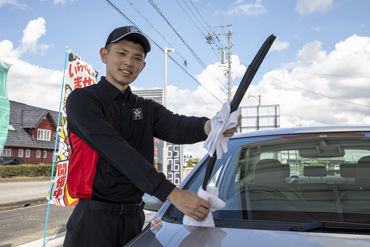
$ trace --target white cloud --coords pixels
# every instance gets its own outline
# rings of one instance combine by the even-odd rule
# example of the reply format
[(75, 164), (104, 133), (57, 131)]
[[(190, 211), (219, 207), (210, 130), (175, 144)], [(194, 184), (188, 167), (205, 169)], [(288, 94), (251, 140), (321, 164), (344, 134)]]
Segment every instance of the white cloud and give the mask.
[[(261, 95), (261, 104), (280, 104), (280, 127), (290, 127), (298, 125), (349, 124), (365, 124), (370, 122), (370, 103), (368, 82), (370, 77), (369, 65), (370, 61), (370, 37), (353, 35), (336, 44), (332, 51), (325, 51), (319, 41), (313, 41), (303, 46), (297, 54), (297, 60), (264, 74), (258, 85), (251, 85), (246, 94), (251, 95)], [(21, 54), (35, 50), (40, 51), (39, 39), (46, 33), (45, 22), (39, 19), (30, 22), (24, 32), (24, 37), (16, 48), (10, 40), (0, 40), (0, 58), (12, 64), (8, 74), (8, 94), (10, 99), (41, 107), (57, 110), (59, 105), (60, 90), (63, 72), (44, 68), (22, 61)], [(180, 114), (211, 117), (221, 108), (222, 104), (200, 86), (196, 90), (180, 89), (169, 82), (168, 91), (168, 103), (171, 110)], [(205, 70), (195, 77), (222, 101), (226, 100), (225, 90), (221, 90), (219, 82), (226, 88), (227, 81), (225, 73), (225, 68), (219, 63), (207, 65)], [(247, 68), (241, 64), (237, 55), (232, 55), (232, 79), (240, 79)], [(193, 157), (202, 157), (206, 152), (201, 143), (194, 145), (185, 145), (185, 153), (193, 152)], [(257, 100), (246, 96), (241, 105), (256, 105)], [(34, 35), (27, 36), (31, 30), (35, 30)]]
[(229, 10), (228, 9), (227, 14), (231, 15), (235, 14), (254, 15), (258, 15), (266, 13), (266, 9), (265, 8), (262, 4), (262, 0), (256, 0), (256, 2), (252, 4), (251, 3), (247, 3), (243, 4), (244, 0), (237, 0), (237, 1), (233, 3)]
[(25, 52), (30, 52), (35, 53), (39, 50), (44, 50), (50, 47), (46, 44), (39, 44), (39, 40), (42, 36), (46, 34), (46, 20), (40, 17), (38, 18), (30, 21), (27, 26), (23, 31), (23, 35), (19, 49), (20, 54), (24, 53)]
[(5, 5), (12, 5), (17, 7), (21, 9), (22, 9), (26, 8), (26, 4), (21, 4), (17, 2), (19, 1), (15, 0), (0, 0), (0, 7), (1, 7)]
[(316, 12), (325, 12), (332, 8), (333, 2), (333, 0), (298, 0), (297, 3), (296, 10), (299, 14), (303, 15), (307, 15)]
[[(168, 98), (167, 100), (169, 109), (175, 112), (186, 115), (200, 116), (204, 116), (211, 118), (220, 110), (223, 104), (208, 92), (209, 91), (223, 102), (225, 102), (227, 98), (226, 92), (227, 84), (227, 78), (225, 74), (225, 66), (219, 63), (207, 65), (207, 68), (200, 74), (196, 76), (197, 80), (209, 90), (207, 91), (201, 85), (194, 91), (186, 89), (181, 89), (169, 84), (167, 91), (168, 93)], [(246, 66), (240, 63), (240, 61), (237, 55), (232, 55), (232, 80), (241, 78), (246, 70)], [(201, 158), (207, 151), (202, 147), (203, 143), (198, 143), (191, 145), (184, 145), (185, 153), (193, 153), (193, 157)]]
[(7, 91), (9, 99), (20, 102), (49, 109), (57, 110), (59, 105), (58, 102), (59, 101), (61, 84), (63, 78), (61, 71), (47, 69), (26, 62), (21, 59), (21, 55), (27, 52), (36, 52), (45, 49), (45, 44), (39, 44), (39, 39), (46, 33), (45, 22), (44, 18), (38, 18), (30, 21), (25, 29), (19, 46), (15, 48), (12, 42), (8, 40), (2, 40), (0, 43), (0, 58), (11, 64), (7, 78)]
[[(63, 5), (68, 1), (66, 0), (53, 0), (54, 5), (55, 4), (59, 4)], [(70, 2), (76, 2), (79, 0), (70, 0)]]
[[(370, 100), (368, 96), (370, 72), (368, 69), (370, 61), (370, 37), (363, 37), (355, 35), (337, 43), (333, 51), (324, 51), (319, 41), (314, 41), (303, 46), (297, 54), (297, 59), (284, 67), (273, 70), (265, 74), (258, 85), (251, 85), (241, 104), (242, 106), (257, 105), (258, 100), (247, 95), (261, 96), (261, 105), (280, 104), (280, 126), (285, 127), (321, 125), (364, 124), (370, 124)], [(168, 101), (170, 109), (181, 114), (212, 117), (223, 105), (201, 87), (193, 91), (186, 89), (181, 89), (169, 84), (168, 91)], [(215, 94), (225, 99), (225, 94), (217, 87), (214, 78), (206, 71), (212, 70), (214, 75), (218, 76), (226, 87), (226, 79), (223, 75), (223, 69), (217, 64), (211, 64), (197, 78)], [(184, 145), (185, 153), (192, 153), (194, 157), (202, 157), (206, 152), (201, 143), (193, 145)], [(233, 71), (238, 71), (237, 75), (233, 73), (233, 78), (243, 76), (246, 67), (240, 64), (238, 57), (233, 55)], [(232, 90), (235, 92), (236, 86)]]
[(280, 104), (281, 123), (281, 127), (290, 127), (298, 125), (319, 125), (330, 124), (334, 125), (343, 124), (368, 124), (370, 121), (370, 100), (367, 93), (369, 89), (368, 82), (370, 75), (368, 68), (370, 60), (370, 37), (362, 37), (354, 35), (345, 40), (336, 44), (335, 49), (330, 52), (322, 50), (320, 41), (315, 41), (305, 45), (298, 53), (297, 60), (285, 68), (280, 68), (269, 72), (265, 74), (257, 86), (251, 86), (249, 92), (256, 95), (262, 95), (262, 104)]
[(326, 57), (326, 52), (321, 50), (321, 44), (319, 41), (315, 41), (304, 45), (304, 46), (298, 53), (298, 55), (300, 59), (300, 61), (310, 63), (315, 62), (313, 61), (324, 60)]
[(33, 65), (23, 61), (19, 60), (13, 63), (8, 73), (7, 84), (8, 98), (12, 100), (32, 105), (54, 110), (58, 110), (60, 94), (63, 76), (61, 71), (52, 70)]
[(65, 0), (53, 0), (53, 3), (56, 4), (60, 4), (64, 5), (65, 4)]
[(15, 50), (14, 49), (12, 42), (8, 40), (4, 40), (0, 42), (0, 57), (7, 60), (9, 62), (7, 63), (12, 63), (17, 60), (17, 59), (19, 55), (17, 51)]
[(278, 36), (272, 45), (270, 49), (270, 51), (280, 51), (285, 49), (291, 44), (288, 42), (284, 42), (279, 39), (279, 38)]

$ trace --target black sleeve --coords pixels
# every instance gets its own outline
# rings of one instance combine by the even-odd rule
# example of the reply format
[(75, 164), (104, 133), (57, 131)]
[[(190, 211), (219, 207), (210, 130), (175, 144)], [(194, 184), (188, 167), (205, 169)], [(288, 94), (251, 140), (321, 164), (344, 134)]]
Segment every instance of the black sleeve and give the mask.
[(157, 103), (154, 103), (154, 132), (155, 136), (163, 140), (171, 142), (175, 144), (190, 144), (205, 140), (207, 136), (204, 131), (204, 126), (208, 118), (204, 117), (187, 116), (176, 114), (167, 109), (163, 106)]
[(83, 140), (103, 158), (107, 160), (113, 166), (124, 175), (141, 191), (155, 196), (161, 200), (165, 201), (169, 193), (173, 190), (175, 186), (165, 178), (164, 174), (157, 172), (155, 168), (132, 147), (113, 127), (104, 113), (102, 104), (93, 93), (83, 89), (75, 89), (69, 96), (66, 105), (68, 129)]

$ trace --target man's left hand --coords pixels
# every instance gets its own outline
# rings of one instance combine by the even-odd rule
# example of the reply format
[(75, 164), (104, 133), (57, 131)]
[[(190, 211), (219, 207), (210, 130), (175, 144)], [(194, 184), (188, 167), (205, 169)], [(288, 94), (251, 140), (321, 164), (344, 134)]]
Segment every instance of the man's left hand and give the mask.
[[(242, 115), (240, 114), (238, 118), (238, 124), (233, 128), (227, 130), (222, 134), (226, 137), (230, 137), (234, 135), (234, 134), (238, 132), (238, 128), (240, 127), (241, 123)], [(211, 120), (207, 120), (204, 127), (204, 131), (208, 136), (211, 130)]]
[(223, 133), (224, 137), (230, 137), (234, 135), (234, 134), (238, 132), (238, 128), (240, 127), (241, 123), (242, 115), (240, 114), (238, 118), (238, 122), (236, 126), (233, 128), (227, 130)]

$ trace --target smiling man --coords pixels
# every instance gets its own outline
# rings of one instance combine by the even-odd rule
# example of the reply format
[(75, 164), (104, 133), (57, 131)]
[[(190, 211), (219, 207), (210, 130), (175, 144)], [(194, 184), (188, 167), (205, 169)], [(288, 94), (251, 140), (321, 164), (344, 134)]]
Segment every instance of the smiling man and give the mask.
[[(163, 201), (168, 200), (183, 213), (199, 221), (204, 220), (209, 211), (210, 203), (191, 192), (181, 190), (167, 180), (164, 174), (157, 171), (153, 165), (154, 150), (153, 137), (174, 143), (188, 144), (205, 140), (211, 129), (210, 119), (203, 117), (191, 117), (175, 114), (154, 101), (142, 98), (132, 93), (129, 85), (134, 81), (146, 65), (144, 60), (150, 49), (150, 44), (146, 37), (134, 26), (125, 26), (113, 30), (107, 39), (105, 47), (100, 50), (101, 61), (106, 64), (106, 75), (96, 85), (74, 90), (67, 99), (67, 114), (69, 137), (71, 142), (72, 154), (70, 161), (68, 179), (68, 188), (72, 197), (80, 199), (68, 222), (64, 246), (121, 246), (140, 233), (144, 222), (144, 217), (142, 197), (145, 192)], [(236, 132), (236, 128), (232, 128), (225, 134), (230, 135)]]
[(112, 43), (107, 44), (105, 48), (101, 48), (100, 53), (101, 58), (103, 63), (107, 64), (106, 69), (106, 80), (108, 81), (120, 91), (123, 93), (125, 92), (129, 84), (133, 82), (144, 68), (146, 64), (144, 60), (147, 52), (149, 51), (150, 47), (149, 45), (145, 48), (138, 43), (134, 43), (136, 38), (126, 38), (118, 42)]

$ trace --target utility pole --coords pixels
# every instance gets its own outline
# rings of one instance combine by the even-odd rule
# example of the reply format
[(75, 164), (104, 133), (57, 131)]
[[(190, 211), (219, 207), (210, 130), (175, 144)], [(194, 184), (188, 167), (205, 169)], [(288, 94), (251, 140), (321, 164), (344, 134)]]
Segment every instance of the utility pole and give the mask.
[(166, 108), (167, 106), (167, 59), (168, 53), (174, 52), (176, 50), (173, 48), (169, 48), (165, 47), (164, 50), (164, 96), (163, 98), (164, 100), (163, 104)]
[[(164, 89), (163, 104), (166, 108), (167, 106), (167, 59), (168, 53), (173, 52), (176, 50), (173, 48), (169, 48), (165, 47), (164, 50)], [(166, 177), (168, 176), (167, 161), (167, 143), (165, 140), (163, 143), (163, 152), (162, 171), (165, 175)]]
[(232, 72), (231, 65), (232, 45), (232, 27), (231, 23), (226, 25), (222, 25), (218, 26), (215, 27), (222, 28), (229, 28), (227, 32), (222, 33), (218, 33), (208, 34), (206, 37), (208, 45), (209, 44), (213, 44), (214, 42), (214, 38), (217, 38), (222, 35), (227, 35), (228, 42), (227, 43), (227, 47), (223, 47), (221, 49), (221, 64), (225, 64), (224, 53), (226, 48), (227, 48), (227, 59), (228, 61), (227, 70), (228, 88), (227, 97), (229, 101), (230, 101), (232, 97), (231, 94), (231, 82), (232, 78), (231, 73)]
[(227, 34), (228, 38), (228, 68), (227, 72), (228, 76), (228, 101), (231, 101), (231, 53), (232, 41), (231, 43), (232, 35), (231, 25), (230, 23), (229, 29)]
[[(258, 98), (258, 104), (256, 110), (257, 110), (256, 125), (256, 129), (259, 130), (260, 128), (260, 114), (259, 114), (261, 103), (261, 96), (259, 93)], [(257, 98), (257, 96), (253, 95), (248, 95), (248, 98), (253, 97)]]

